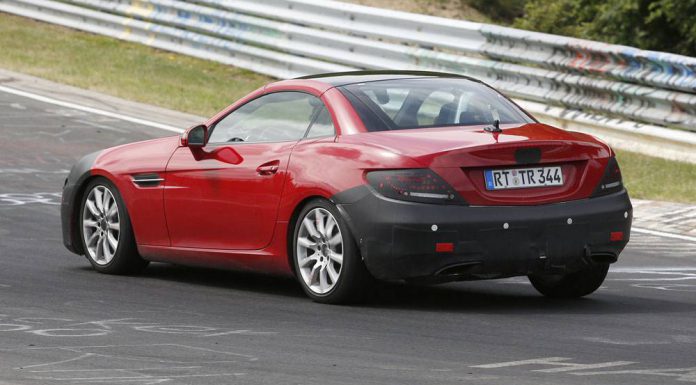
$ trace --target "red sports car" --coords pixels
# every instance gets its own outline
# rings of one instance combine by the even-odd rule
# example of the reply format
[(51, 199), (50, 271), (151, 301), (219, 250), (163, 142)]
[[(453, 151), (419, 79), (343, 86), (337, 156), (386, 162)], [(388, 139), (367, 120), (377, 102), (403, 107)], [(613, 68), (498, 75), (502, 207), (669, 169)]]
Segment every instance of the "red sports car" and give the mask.
[(478, 80), (452, 74), (390, 71), (326, 74), (276, 82), (254, 91), (202, 124), (176, 136), (123, 145), (87, 155), (75, 165), (65, 183), (62, 199), (63, 244), (72, 252), (86, 256), (97, 271), (114, 274), (135, 273), (152, 261), (256, 271), (297, 277), (305, 292), (315, 301), (333, 303), (359, 300), (368, 294), (374, 279), (432, 283), (528, 275), (535, 288), (546, 296), (579, 297), (597, 290), (628, 241), (633, 210), (612, 149), (587, 134), (566, 131), (542, 124), (504, 96)]

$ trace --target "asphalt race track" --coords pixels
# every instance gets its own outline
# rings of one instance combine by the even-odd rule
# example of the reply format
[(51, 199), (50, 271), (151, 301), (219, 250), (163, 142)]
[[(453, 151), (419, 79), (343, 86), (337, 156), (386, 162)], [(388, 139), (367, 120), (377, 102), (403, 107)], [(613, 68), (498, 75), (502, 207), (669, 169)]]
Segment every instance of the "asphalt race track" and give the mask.
[(0, 92), (0, 343), (0, 384), (384, 384), (673, 384), (696, 383), (696, 243), (635, 233), (620, 262), (613, 266), (604, 287), (586, 300), (560, 301), (542, 298), (524, 278), (482, 282), (467, 282), (431, 287), (384, 286), (368, 305), (353, 307), (318, 305), (307, 299), (294, 281), (265, 276), (152, 264), (141, 277), (106, 276), (94, 272), (87, 261), (64, 250), (60, 236), (59, 203), (62, 183), (71, 164), (83, 155), (112, 145), (167, 135), (171, 133)]

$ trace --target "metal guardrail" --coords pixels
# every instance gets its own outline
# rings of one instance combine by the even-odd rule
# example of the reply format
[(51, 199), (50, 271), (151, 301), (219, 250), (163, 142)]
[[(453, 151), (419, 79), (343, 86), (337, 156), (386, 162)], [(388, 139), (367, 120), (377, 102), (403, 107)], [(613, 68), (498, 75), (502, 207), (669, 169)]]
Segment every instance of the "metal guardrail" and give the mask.
[(655, 129), (635, 122), (636, 131), (670, 140), (696, 145), (696, 124), (696, 58), (656, 52), (488, 25), (380, 9), (333, 1), (293, 0), (198, 0), (186, 2), (175, 0), (64, 0), (0, 0), (0, 10), (105, 35), (234, 65), (280, 78), (288, 78), (307, 74), (365, 68), (376, 69), (416, 69), (441, 70), (465, 74), (484, 80), (511, 96), (543, 104), (563, 107), (568, 111), (598, 112), (632, 121), (682, 128), (686, 130)]

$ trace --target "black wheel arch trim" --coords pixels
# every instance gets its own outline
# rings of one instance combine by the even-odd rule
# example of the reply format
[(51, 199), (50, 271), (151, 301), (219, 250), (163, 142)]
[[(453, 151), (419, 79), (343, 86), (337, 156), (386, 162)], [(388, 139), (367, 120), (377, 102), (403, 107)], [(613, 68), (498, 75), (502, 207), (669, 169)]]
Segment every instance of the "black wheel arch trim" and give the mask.
[(363, 199), (372, 195), (370, 188), (366, 185), (359, 185), (331, 196), (330, 200), (336, 207), (340, 214), (346, 222), (350, 231), (353, 235), (359, 251), (361, 250), (364, 234), (355, 222), (347, 209), (351, 204), (361, 201)]
[(78, 220), (80, 201), (84, 187), (92, 175), (92, 167), (98, 157), (103, 151), (96, 151), (83, 157), (72, 167), (70, 172), (64, 183), (61, 201), (61, 220), (63, 244), (70, 251), (79, 255), (83, 255), (82, 245), (78, 229)]

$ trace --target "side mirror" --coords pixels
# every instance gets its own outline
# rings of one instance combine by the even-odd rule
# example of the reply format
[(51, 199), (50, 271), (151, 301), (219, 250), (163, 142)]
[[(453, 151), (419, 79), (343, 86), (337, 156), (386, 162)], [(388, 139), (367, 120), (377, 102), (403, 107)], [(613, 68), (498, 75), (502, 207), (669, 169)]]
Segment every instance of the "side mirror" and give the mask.
[(198, 125), (190, 128), (183, 133), (181, 137), (181, 145), (188, 147), (202, 147), (206, 145), (207, 141), (207, 127), (204, 125)]

